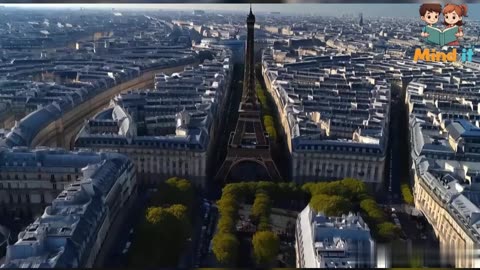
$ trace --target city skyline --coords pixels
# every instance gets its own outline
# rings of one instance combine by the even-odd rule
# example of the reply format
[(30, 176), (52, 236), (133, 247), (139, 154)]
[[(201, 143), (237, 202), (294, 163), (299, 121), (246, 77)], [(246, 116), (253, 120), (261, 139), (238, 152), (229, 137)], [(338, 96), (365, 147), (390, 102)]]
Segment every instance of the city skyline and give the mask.
[[(415, 4), (409, 3), (375, 4), (371, 3), (363, 4), (300, 4), (296, 3), (280, 4), (272, 4), (256, 3), (251, 6), (257, 14), (275, 12), (280, 12), (280, 15), (309, 15), (330, 16), (339, 17), (346, 14), (351, 14), (362, 13), (366, 17), (419, 17), (418, 13), (418, 9), (421, 3)], [(213, 4), (209, 3), (201, 4), (187, 3), (171, 4), (149, 4), (145, 3), (133, 4), (88, 4), (84, 3), (78, 4), (25, 4), (4, 4), (5, 7), (13, 7), (43, 9), (72, 9), (76, 8), (97, 9), (101, 9), (132, 10), (142, 10), (153, 11), (152, 9), (179, 11), (188, 11), (199, 10), (242, 13), (248, 13), (249, 4), (233, 4), (221, 3)], [(480, 4), (469, 4), (469, 19), (480, 19)], [(391, 14), (392, 4), (396, 13)]]

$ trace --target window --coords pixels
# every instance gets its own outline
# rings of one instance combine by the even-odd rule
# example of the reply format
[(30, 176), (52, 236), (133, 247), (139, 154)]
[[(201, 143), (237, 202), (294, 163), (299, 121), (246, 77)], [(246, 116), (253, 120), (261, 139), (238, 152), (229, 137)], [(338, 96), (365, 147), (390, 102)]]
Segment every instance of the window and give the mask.
[(70, 181), (71, 181), (71, 175), (69, 175), (71, 174), (67, 175), (67, 180)]

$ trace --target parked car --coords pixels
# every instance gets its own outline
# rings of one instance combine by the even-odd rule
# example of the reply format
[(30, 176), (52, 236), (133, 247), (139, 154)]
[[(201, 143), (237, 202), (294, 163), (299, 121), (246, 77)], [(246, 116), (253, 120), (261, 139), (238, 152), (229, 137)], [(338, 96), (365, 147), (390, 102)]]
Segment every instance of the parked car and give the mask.
[(401, 224), (398, 218), (394, 218), (394, 222), (396, 226), (401, 227)]
[(128, 251), (131, 245), (131, 242), (130, 241), (126, 243), (125, 247), (122, 252), (122, 254), (126, 254)]

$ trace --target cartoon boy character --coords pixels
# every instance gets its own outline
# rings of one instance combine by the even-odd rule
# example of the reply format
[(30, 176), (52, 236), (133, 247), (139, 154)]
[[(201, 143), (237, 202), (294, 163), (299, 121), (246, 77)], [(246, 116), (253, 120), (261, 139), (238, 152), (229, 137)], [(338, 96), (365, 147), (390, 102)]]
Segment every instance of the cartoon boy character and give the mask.
[[(458, 32), (454, 35), (458, 38), (463, 36), (463, 30), (461, 26), (464, 25), (463, 21), (463, 17), (467, 15), (467, 11), (468, 9), (466, 5), (447, 4), (444, 8), (443, 11), (444, 20), (443, 24), (448, 28), (455, 27), (453, 26), (458, 26)], [(450, 46), (458, 46), (460, 45), (458, 39), (456, 40), (451, 42), (446, 45)]]
[[(431, 3), (427, 4), (422, 4), (420, 7), (419, 12), (422, 20), (427, 23), (427, 25), (432, 26), (438, 22), (440, 13), (442, 12), (442, 6), (439, 4), (434, 3)], [(421, 37), (428, 37), (429, 35), (426, 31), (426, 26), (422, 29)]]

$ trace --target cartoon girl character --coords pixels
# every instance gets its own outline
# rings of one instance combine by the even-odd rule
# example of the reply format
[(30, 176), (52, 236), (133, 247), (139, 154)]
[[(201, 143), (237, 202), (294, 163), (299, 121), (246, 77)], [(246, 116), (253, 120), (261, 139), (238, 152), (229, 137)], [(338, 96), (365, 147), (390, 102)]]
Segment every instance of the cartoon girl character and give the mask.
[(444, 21), (443, 24), (448, 28), (456, 26), (458, 26), (458, 31), (455, 35), (457, 38), (457, 40), (451, 42), (446, 45), (450, 46), (458, 46), (460, 45), (458, 40), (459, 37), (463, 37), (463, 30), (461, 26), (464, 25), (463, 21), (463, 17), (467, 15), (467, 11), (468, 9), (466, 5), (447, 4), (444, 8), (442, 12), (444, 17)]

